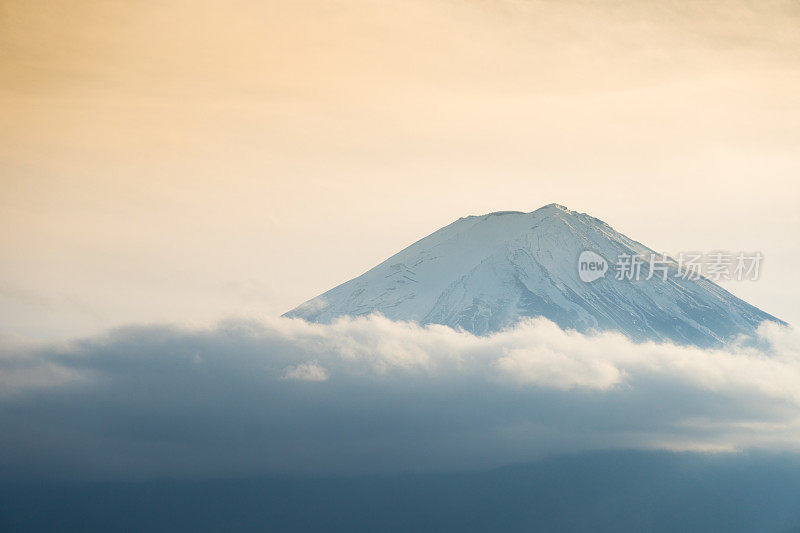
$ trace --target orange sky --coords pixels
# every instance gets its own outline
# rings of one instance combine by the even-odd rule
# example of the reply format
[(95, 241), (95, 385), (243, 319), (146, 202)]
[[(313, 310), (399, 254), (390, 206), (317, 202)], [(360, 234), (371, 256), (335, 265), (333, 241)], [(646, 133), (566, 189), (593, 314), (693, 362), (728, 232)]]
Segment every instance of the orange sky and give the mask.
[(792, 1), (627, 1), (589, 2), (409, 0), (363, 1), (30, 1), (5, 0), (0, 11), (0, 333), (39, 337), (78, 335), (129, 322), (205, 323), (228, 315), (263, 316), (278, 314), (370, 267), (406, 245), (463, 215), (510, 209), (529, 211), (554, 201), (601, 218), (628, 235), (662, 251), (703, 250), (762, 251), (767, 259), (761, 281), (728, 285), (728, 289), (781, 318), (797, 322), (800, 215), (800, 4)]

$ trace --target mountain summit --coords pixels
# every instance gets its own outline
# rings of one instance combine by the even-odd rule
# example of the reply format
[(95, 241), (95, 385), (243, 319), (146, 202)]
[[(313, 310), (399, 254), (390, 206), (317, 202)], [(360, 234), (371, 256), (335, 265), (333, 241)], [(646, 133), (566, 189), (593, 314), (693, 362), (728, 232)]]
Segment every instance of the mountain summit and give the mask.
[[(362, 275), (332, 289), (283, 315), (315, 322), (327, 322), (344, 315), (358, 316), (378, 312), (393, 320), (410, 320), (425, 324), (441, 324), (483, 335), (510, 326), (524, 317), (545, 317), (563, 327), (580, 331), (616, 330), (636, 340), (670, 341), (701, 346), (718, 346), (740, 335), (752, 335), (763, 320), (781, 321), (736, 297), (706, 278), (691, 279), (681, 276), (676, 261), (668, 260), (649, 277), (650, 254), (662, 255), (616, 231), (603, 221), (552, 203), (530, 213), (506, 211), (462, 218), (418, 241)], [(624, 256), (644, 258), (639, 279), (616, 279), (612, 265)], [(593, 281), (579, 274), (579, 257), (592, 257)], [(603, 262), (608, 263), (605, 275), (600, 270)]]

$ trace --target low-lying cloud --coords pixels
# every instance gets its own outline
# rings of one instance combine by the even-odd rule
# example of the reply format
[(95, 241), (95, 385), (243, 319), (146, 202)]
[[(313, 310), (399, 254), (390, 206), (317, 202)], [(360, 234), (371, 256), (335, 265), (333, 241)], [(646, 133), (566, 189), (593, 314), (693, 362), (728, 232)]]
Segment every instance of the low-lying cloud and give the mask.
[(373, 316), (320, 325), (282, 318), (261, 323), (232, 321), (206, 331), (166, 327), (129, 327), (65, 345), (38, 347), (5, 344), (0, 352), (0, 475), (4, 477), (128, 478), (253, 475), (272, 473), (352, 473), (485, 467), (533, 459), (550, 454), (592, 449), (629, 448), (731, 451), (752, 448), (793, 451), (800, 449), (800, 336), (794, 329), (762, 324), (757, 341), (711, 350), (669, 344), (635, 343), (616, 333), (589, 335), (564, 330), (541, 318), (490, 336), (479, 337), (442, 326), (421, 326)]

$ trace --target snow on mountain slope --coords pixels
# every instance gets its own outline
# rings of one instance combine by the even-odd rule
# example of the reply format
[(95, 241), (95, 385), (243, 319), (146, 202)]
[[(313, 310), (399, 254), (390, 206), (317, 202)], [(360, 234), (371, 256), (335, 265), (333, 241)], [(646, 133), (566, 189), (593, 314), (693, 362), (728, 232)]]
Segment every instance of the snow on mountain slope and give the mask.
[(502, 212), (462, 218), (418, 241), (362, 275), (332, 289), (283, 315), (318, 322), (327, 322), (344, 315), (358, 316), (378, 312), (390, 319), (442, 324), (483, 335), (512, 325), (523, 317), (543, 316), (563, 327), (585, 332), (592, 330), (617, 330), (636, 340), (669, 340), (683, 344), (715, 347), (741, 334), (752, 335), (760, 322), (767, 320), (781, 321), (741, 300), (705, 278), (693, 280), (675, 276), (678, 266), (672, 262), (666, 281), (659, 274), (646, 281), (647, 265), (643, 266), (640, 280), (616, 280), (613, 272), (588, 284), (578, 276), (578, 256), (589, 249), (606, 259), (610, 269), (620, 255), (641, 254), (648, 258), (654, 251), (612, 229), (602, 221), (553, 203), (530, 213)]

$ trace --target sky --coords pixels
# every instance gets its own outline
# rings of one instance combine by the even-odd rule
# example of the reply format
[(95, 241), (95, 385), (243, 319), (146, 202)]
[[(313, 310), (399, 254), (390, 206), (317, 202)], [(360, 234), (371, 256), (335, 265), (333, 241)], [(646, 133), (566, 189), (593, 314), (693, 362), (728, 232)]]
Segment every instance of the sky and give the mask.
[(530, 211), (554, 202), (599, 218), (633, 239), (662, 252), (760, 251), (765, 260), (759, 281), (725, 283), (726, 288), (772, 315), (797, 324), (800, 212), (800, 4), (793, 1), (463, 1), (445, 0), (219, 1), (4, 0), (0, 10), (0, 479), (149, 479), (272, 474), (365, 473), (491, 467), (568, 451), (623, 449), (733, 453), (754, 449), (796, 454), (800, 447), (800, 343), (796, 330), (767, 324), (754, 344), (711, 349), (633, 342), (615, 333), (582, 335), (536, 319), (484, 338), (446, 328), (393, 322), (377, 316), (314, 325), (278, 315), (369, 269), (404, 247), (463, 216), (502, 210)]
[(51, 1), (5, 0), (0, 9), (0, 334), (18, 339), (59, 340), (90, 335), (125, 324), (209, 325), (230, 317), (269, 319), (368, 269), (409, 244), (460, 217), (500, 210), (530, 211), (552, 202), (601, 218), (621, 232), (659, 251), (761, 251), (766, 259), (760, 281), (728, 283), (726, 288), (775, 316), (797, 323), (800, 184), (800, 5), (791, 1), (601, 2), (390, 0), (184, 2)]

